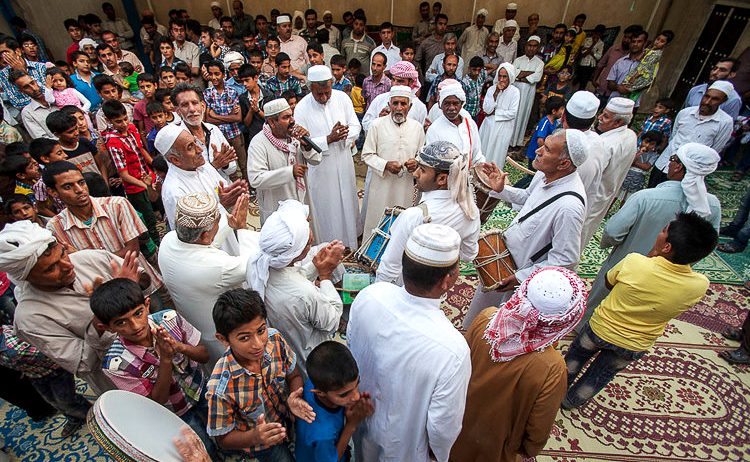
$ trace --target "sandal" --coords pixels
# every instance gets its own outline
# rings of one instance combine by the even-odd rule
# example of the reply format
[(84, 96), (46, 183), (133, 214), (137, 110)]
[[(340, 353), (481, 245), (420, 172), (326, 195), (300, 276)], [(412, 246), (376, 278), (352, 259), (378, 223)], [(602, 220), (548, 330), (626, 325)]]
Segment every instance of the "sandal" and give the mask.
[(750, 353), (743, 348), (740, 348), (736, 350), (729, 350), (720, 352), (718, 355), (732, 364), (750, 364)]
[(744, 177), (745, 176), (745, 172), (737, 171), (735, 171), (730, 179), (730, 181), (737, 182), (741, 181)]
[(729, 340), (736, 341), (741, 341), (743, 337), (743, 330), (740, 328), (728, 328), (721, 332), (722, 336)]
[(744, 251), (744, 247), (741, 247), (736, 244), (732, 242), (728, 242), (720, 245), (717, 248), (718, 251), (725, 253), (738, 253)]

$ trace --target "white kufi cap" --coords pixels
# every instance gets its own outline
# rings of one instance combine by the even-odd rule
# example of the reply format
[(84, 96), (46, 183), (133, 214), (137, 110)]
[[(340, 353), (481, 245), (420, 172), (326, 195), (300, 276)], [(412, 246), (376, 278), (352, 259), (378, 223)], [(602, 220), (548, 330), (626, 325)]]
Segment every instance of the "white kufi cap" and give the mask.
[(290, 23), (291, 23), (291, 17), (290, 19), (289, 15), (278, 15), (276, 20), (277, 24)]
[(518, 29), (518, 23), (514, 20), (507, 20), (503, 28), (504, 29), (511, 27)]
[(263, 106), (264, 115), (267, 117), (271, 117), (280, 114), (286, 110), (290, 110), (290, 106), (285, 98), (278, 98), (265, 103)]
[(517, 10), (518, 8), (518, 7), (517, 3), (508, 3), (506, 7), (506, 10)]
[(181, 124), (170, 123), (164, 126), (156, 135), (154, 143), (156, 148), (162, 155), (166, 156), (168, 151), (171, 149), (174, 143), (181, 133), (188, 130)]
[(536, 35), (532, 35), (527, 39), (527, 43), (532, 41), (536, 41), (537, 43), (541, 43), (541, 41), (540, 37)]
[(333, 77), (330, 68), (324, 65), (316, 65), (309, 68), (307, 77), (309, 82), (323, 82), (331, 80)]
[(574, 289), (568, 277), (562, 272), (553, 270), (540, 272), (531, 278), (527, 286), (527, 297), (532, 306), (543, 315), (549, 316), (567, 312), (575, 302)]
[(389, 93), (389, 99), (395, 97), (405, 97), (411, 100), (413, 96), (413, 93), (410, 87), (401, 85), (392, 86)]
[(586, 136), (582, 131), (574, 129), (565, 129), (566, 143), (571, 160), (574, 166), (578, 167), (586, 161), (587, 157), (584, 141)]
[(176, 206), (175, 221), (178, 224), (187, 228), (196, 229), (203, 228), (213, 224), (219, 219), (220, 215), (218, 208), (218, 202), (214, 196), (202, 193), (192, 193), (181, 197), (178, 201)]
[(599, 99), (591, 92), (587, 91), (576, 91), (567, 103), (565, 109), (568, 114), (581, 119), (589, 119), (595, 117), (600, 103)]
[(616, 114), (629, 115), (633, 114), (633, 112), (635, 105), (635, 101), (628, 98), (619, 97), (615, 97), (610, 99), (606, 106), (606, 109)]
[(461, 241), (460, 235), (451, 227), (439, 224), (429, 223), (419, 225), (413, 230), (407, 242), (405, 251), (408, 257), (417, 262), (432, 267), (446, 267), (451, 266), (457, 262), (459, 258), (459, 249)]
[(732, 96), (735, 92), (735, 88), (731, 82), (724, 80), (717, 80), (707, 89), (711, 90), (711, 89), (720, 91), (725, 94), (728, 98)]

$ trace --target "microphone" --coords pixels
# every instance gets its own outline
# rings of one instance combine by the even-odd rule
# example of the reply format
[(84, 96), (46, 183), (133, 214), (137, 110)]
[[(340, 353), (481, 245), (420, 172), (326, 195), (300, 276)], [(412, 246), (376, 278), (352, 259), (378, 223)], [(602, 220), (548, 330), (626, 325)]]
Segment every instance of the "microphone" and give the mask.
[(305, 135), (300, 137), (300, 139), (310, 146), (313, 149), (318, 153), (322, 153), (322, 149), (311, 140), (309, 136)]

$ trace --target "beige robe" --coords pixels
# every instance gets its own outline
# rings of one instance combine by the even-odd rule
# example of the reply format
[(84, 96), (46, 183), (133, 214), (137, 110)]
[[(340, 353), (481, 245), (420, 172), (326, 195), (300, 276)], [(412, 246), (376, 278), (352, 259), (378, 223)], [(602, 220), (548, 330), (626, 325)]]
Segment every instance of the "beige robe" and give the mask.
[(373, 229), (379, 225), (380, 219), (385, 208), (397, 205), (407, 208), (413, 206), (414, 192), (414, 180), (412, 175), (403, 167), (399, 176), (385, 170), (387, 162), (394, 161), (404, 164), (407, 160), (416, 156), (418, 150), (424, 145), (425, 135), (420, 123), (408, 118), (401, 125), (397, 125), (390, 116), (377, 118), (371, 125), (362, 150), (362, 159), (369, 167), (369, 185), (366, 192), (365, 204), (363, 204), (364, 226), (363, 242), (369, 237)]
[(477, 28), (476, 24), (473, 25), (465, 29), (458, 40), (457, 45), (460, 50), (461, 56), (464, 62), (464, 74), (468, 72), (469, 63), (472, 58), (479, 55), (484, 50), (489, 33), (489, 29), (482, 27), (481, 29)]

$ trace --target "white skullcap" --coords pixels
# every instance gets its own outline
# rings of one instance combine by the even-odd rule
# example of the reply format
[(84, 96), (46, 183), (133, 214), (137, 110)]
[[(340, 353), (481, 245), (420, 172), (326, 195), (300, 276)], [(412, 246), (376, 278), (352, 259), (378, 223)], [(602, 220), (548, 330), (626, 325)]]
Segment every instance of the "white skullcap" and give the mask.
[(598, 98), (591, 92), (587, 91), (576, 91), (571, 97), (566, 105), (565, 110), (568, 114), (581, 119), (589, 119), (594, 117), (597, 113), (600, 102)]
[(541, 43), (541, 41), (540, 37), (536, 35), (532, 35), (527, 39), (527, 43), (532, 41), (536, 41), (537, 43)]
[(332, 12), (330, 10), (326, 10), (324, 11), (322, 16), (324, 16), (328, 14), (331, 14), (332, 16)]
[(284, 98), (278, 98), (268, 102), (263, 105), (263, 112), (266, 117), (271, 117), (280, 114), (286, 110), (291, 109), (286, 99)]
[(482, 8), (477, 12), (477, 16), (483, 16), (486, 18), (488, 15), (488, 11), (486, 8)]
[(708, 193), (704, 181), (704, 177), (715, 171), (720, 160), (719, 154), (712, 148), (699, 143), (686, 143), (677, 150), (676, 154), (685, 168), (686, 173), (681, 181), (681, 187), (689, 205), (687, 211), (693, 211), (704, 218), (708, 217), (711, 213), (710, 207), (708, 201)]
[(218, 8), (222, 8), (221, 3), (217, 1), (214, 1), (210, 3), (211, 8), (217, 7)]
[(582, 131), (574, 129), (565, 129), (566, 143), (571, 160), (574, 166), (578, 167), (586, 161), (587, 157), (587, 152), (585, 148), (585, 135)]
[(287, 266), (302, 253), (310, 239), (310, 228), (307, 217), (306, 209), (288, 202), (298, 202), (293, 200), (286, 200), (281, 203), (278, 210), (271, 214), (262, 226), (259, 239), (259, 251), (248, 259), (248, 269), (247, 274), (249, 286), (263, 298), (269, 275), (269, 268), (281, 269)]
[(514, 20), (507, 20), (503, 28), (504, 29), (506, 29), (512, 27), (518, 29), (518, 23)]
[(717, 90), (725, 94), (729, 98), (735, 93), (735, 89), (732, 83), (728, 81), (724, 80), (717, 80), (707, 89), (712, 90)]
[(307, 79), (311, 82), (323, 82), (331, 80), (333, 77), (330, 68), (324, 65), (314, 65), (308, 69)]
[(229, 68), (230, 65), (235, 64), (244, 64), (245, 62), (244, 58), (241, 53), (234, 51), (230, 51), (226, 53), (226, 54), (223, 60), (223, 65), (224, 63), (225, 68)]
[(506, 10), (516, 10), (518, 9), (518, 5), (515, 3), (508, 3), (506, 7)]
[(408, 239), (405, 251), (408, 257), (417, 262), (432, 267), (446, 267), (451, 266), (458, 261), (461, 238), (457, 231), (448, 226), (434, 223), (428, 223), (420, 225), (414, 229)]
[(290, 24), (291, 22), (291, 17), (290, 19), (289, 15), (279, 15), (276, 20), (277, 24), (281, 24), (289, 22)]
[(218, 202), (214, 196), (202, 193), (192, 193), (181, 197), (178, 201), (176, 207), (175, 222), (180, 225), (187, 228), (194, 229), (204, 228), (215, 223), (219, 219), (220, 215), (218, 208)]
[(567, 312), (573, 304), (574, 300), (574, 289), (569, 279), (564, 273), (552, 270), (539, 272), (531, 278), (527, 286), (527, 297), (532, 306), (543, 315), (549, 316)]
[(0, 233), (0, 267), (8, 276), (13, 283), (17, 285), (25, 280), (31, 270), (36, 264), (38, 259), (55, 239), (50, 231), (35, 224), (28, 220), (23, 220), (7, 224)]
[(620, 97), (615, 97), (610, 99), (605, 108), (606, 109), (616, 114), (628, 115), (632, 115), (635, 105), (635, 101), (628, 98)]
[(439, 88), (439, 98), (441, 105), (445, 98), (450, 96), (454, 96), (463, 102), (466, 102), (466, 96), (462, 86), (459, 82), (455, 81), (457, 83), (451, 83)]
[(407, 97), (411, 102), (412, 96), (413, 98), (413, 93), (410, 87), (401, 85), (392, 86), (389, 93), (389, 100), (394, 97)]
[(154, 144), (156, 148), (162, 155), (166, 157), (168, 152), (172, 147), (174, 143), (181, 133), (188, 130), (181, 124), (170, 123), (166, 125), (160, 130), (158, 132), (155, 138)]
[(97, 46), (97, 43), (92, 39), (87, 37), (82, 39), (78, 42), (79, 49), (83, 50), (84, 46), (89, 45), (95, 47)]

